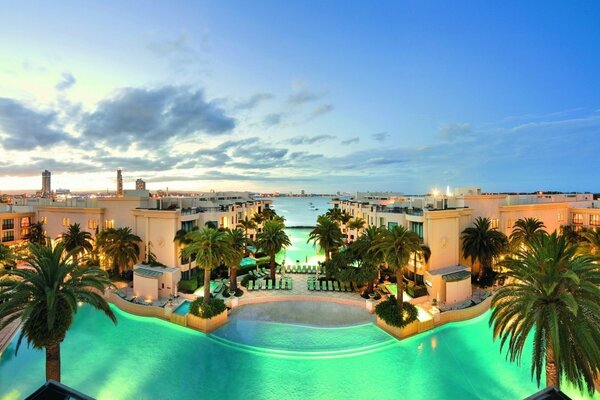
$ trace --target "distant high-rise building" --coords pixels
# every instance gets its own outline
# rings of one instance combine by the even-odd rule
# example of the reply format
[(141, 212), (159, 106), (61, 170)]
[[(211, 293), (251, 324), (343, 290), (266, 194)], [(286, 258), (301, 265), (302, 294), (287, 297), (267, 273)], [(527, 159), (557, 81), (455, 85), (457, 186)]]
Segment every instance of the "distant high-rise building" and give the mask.
[(42, 191), (41, 195), (45, 198), (50, 196), (51, 194), (51, 172), (45, 169), (42, 173)]
[(146, 182), (140, 178), (139, 177), (136, 181), (136, 190), (146, 190)]
[(123, 184), (122, 171), (123, 170), (119, 169), (117, 171), (117, 195), (118, 197), (122, 197), (123, 195)]
[(303, 190), (305, 189), (301, 190), (301, 195), (304, 196), (305, 194), (305, 190)]

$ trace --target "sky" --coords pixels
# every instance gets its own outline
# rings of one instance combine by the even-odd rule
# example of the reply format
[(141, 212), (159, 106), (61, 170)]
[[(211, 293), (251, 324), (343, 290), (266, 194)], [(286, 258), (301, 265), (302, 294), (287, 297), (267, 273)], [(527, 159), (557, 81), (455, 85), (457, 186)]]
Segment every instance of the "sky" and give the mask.
[(596, 162), (600, 141), (600, 2), (562, 2), (534, 1), (470, 2), (424, 1), (181, 1), (174, 2), (112, 1), (4, 2), (0, 21), (0, 191), (41, 189), (41, 171), (52, 170), (52, 186), (78, 191), (116, 189), (116, 168), (123, 168), (126, 189), (133, 189), (136, 178), (145, 179), (150, 190), (228, 190), (316, 192), (395, 191), (418, 195), (437, 187), (477, 186), (488, 192), (552, 190), (600, 192)]

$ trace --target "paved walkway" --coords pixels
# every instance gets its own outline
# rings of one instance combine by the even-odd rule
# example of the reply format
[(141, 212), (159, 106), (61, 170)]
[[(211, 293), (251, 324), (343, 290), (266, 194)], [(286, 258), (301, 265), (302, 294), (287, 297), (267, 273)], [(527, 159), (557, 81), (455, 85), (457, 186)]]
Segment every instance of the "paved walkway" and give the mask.
[(10, 324), (0, 331), (0, 354), (2, 354), (8, 345), (11, 341), (18, 329), (20, 325), (20, 320), (16, 320)]

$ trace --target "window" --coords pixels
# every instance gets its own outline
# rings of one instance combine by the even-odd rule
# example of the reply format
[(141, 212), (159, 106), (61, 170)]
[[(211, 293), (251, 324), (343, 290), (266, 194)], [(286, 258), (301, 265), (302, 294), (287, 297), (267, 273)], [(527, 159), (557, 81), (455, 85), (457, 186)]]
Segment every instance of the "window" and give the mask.
[(576, 213), (572, 215), (572, 218), (573, 224), (579, 225), (583, 224), (583, 214), (577, 213)]
[(493, 218), (495, 219), (491, 219), (491, 228), (494, 229), (498, 229), (499, 227), (499, 219), (497, 218)]
[(30, 221), (30, 217), (22, 217), (21, 220), (21, 228), (25, 228), (29, 227), (31, 222)]
[(562, 212), (559, 212), (557, 215), (557, 222), (564, 222), (564, 216)]
[(29, 234), (30, 231), (29, 228), (24, 228), (22, 229), (21, 230), (21, 234), (20, 232), (21, 237), (24, 237)]
[(46, 216), (42, 216), (41, 218), (40, 216), (39, 222), (43, 224), (46, 224), (47, 222), (47, 218)]
[(114, 220), (105, 220), (105, 229), (113, 229), (114, 227)]
[(7, 231), (2, 233), (2, 242), (7, 242), (14, 241), (14, 232), (12, 231)]
[(3, 230), (7, 230), (14, 229), (14, 219), (3, 219), (2, 224), (2, 228)]
[(66, 217), (62, 219), (62, 226), (65, 226), (66, 227), (70, 225), (70, 219)]
[(512, 228), (513, 224), (514, 224), (514, 220), (512, 218), (508, 218), (506, 224), (507, 228)]
[(89, 219), (88, 222), (88, 229), (93, 229), (93, 230), (97, 229), (98, 225), (98, 224), (97, 220), (93, 219)]
[(421, 222), (415, 222), (411, 221), (410, 223), (410, 227), (411, 231), (415, 232), (422, 240), (423, 238), (423, 223)]
[(388, 231), (389, 230), (393, 229), (393, 227), (398, 226), (398, 223), (396, 222), (388, 222), (387, 227)]
[(600, 215), (596, 214), (592, 214), (594, 215), (590, 215), (590, 225), (595, 226), (600, 226)]
[(384, 217), (380, 217), (380, 227), (385, 227), (385, 219)]

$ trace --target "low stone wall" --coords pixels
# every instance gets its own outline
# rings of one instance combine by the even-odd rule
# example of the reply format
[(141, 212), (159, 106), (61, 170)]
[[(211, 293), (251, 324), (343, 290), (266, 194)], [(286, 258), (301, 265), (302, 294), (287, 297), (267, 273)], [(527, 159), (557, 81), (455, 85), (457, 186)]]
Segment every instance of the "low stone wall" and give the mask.
[(389, 325), (383, 320), (377, 316), (376, 323), (378, 326), (390, 334), (394, 336), (399, 339), (403, 339), (405, 338), (421, 332), (419, 329), (420, 322), (417, 320), (409, 324), (405, 328), (400, 328)]
[(174, 323), (183, 326), (187, 326), (187, 322), (186, 317), (185, 315), (181, 315), (173, 313), (170, 314), (169, 320)]
[(108, 296), (108, 300), (120, 309), (131, 314), (147, 317), (154, 317), (162, 319), (168, 319), (165, 314), (165, 309), (160, 307), (141, 305), (130, 302), (125, 300), (120, 297), (114, 292), (109, 292)]
[(228, 316), (227, 309), (221, 313), (209, 319), (200, 318), (191, 314), (187, 314), (186, 319), (186, 324), (187, 326), (201, 331), (205, 333), (209, 333), (222, 325), (228, 322)]
[(476, 305), (463, 309), (446, 311), (439, 314), (439, 320), (434, 322), (437, 327), (438, 326), (451, 322), (457, 322), (466, 320), (474, 318), (483, 314), (489, 310), (493, 296), (490, 296), (480, 303)]
[[(370, 311), (367, 305), (367, 301), (363, 299), (359, 300), (340, 298), (328, 296), (310, 295), (286, 295), (284, 296), (274, 296), (238, 298), (237, 305), (239, 306), (251, 304), (274, 302), (298, 301), (322, 302), (343, 304), (366, 309)], [(233, 306), (233, 303), (229, 303), (230, 306)]]

